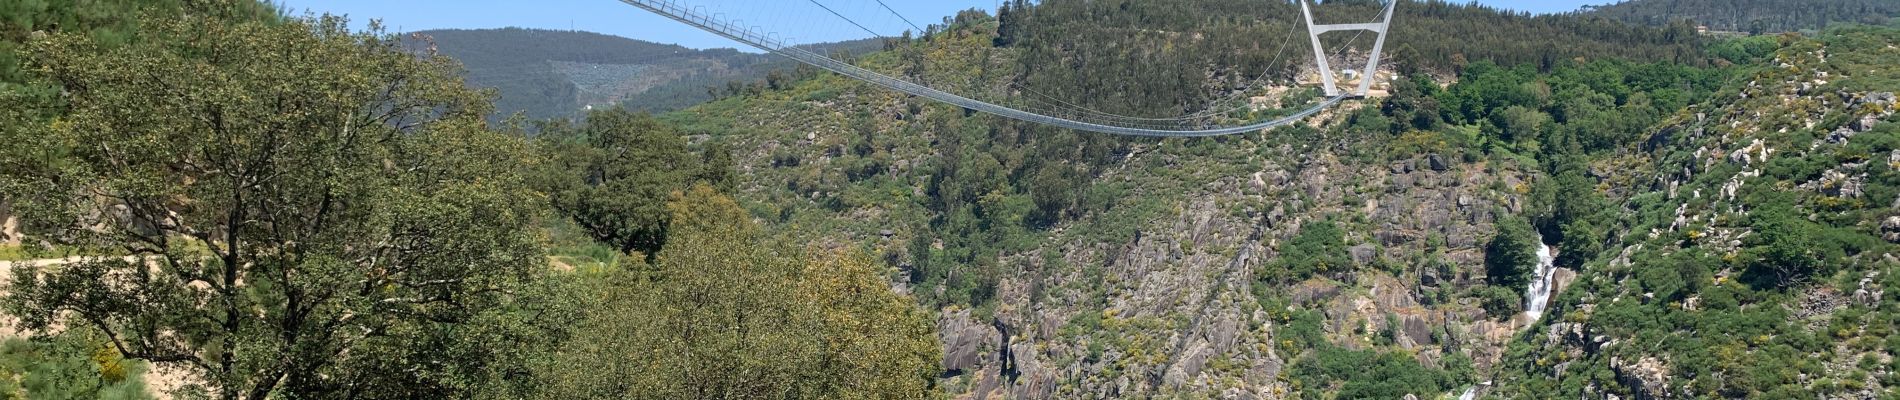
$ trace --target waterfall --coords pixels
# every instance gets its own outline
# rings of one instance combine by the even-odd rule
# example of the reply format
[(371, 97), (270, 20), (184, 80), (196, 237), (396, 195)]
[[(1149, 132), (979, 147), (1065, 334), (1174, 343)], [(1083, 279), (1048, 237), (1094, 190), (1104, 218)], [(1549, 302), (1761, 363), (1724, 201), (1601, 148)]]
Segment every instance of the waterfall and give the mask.
[(1530, 283), (1525, 293), (1526, 297), (1525, 313), (1533, 321), (1540, 319), (1548, 304), (1553, 284), (1553, 276), (1555, 271), (1553, 250), (1549, 245), (1545, 244), (1540, 233), (1537, 253), (1538, 263), (1534, 278)]
[[(1538, 261), (1534, 279), (1529, 283), (1525, 292), (1526, 300), (1525, 313), (1529, 318), (1528, 322), (1533, 323), (1540, 320), (1547, 307), (1552, 293), (1555, 268), (1555, 250), (1545, 243), (1540, 233), (1537, 240), (1538, 248), (1536, 252)], [(1489, 386), (1492, 382), (1485, 382), (1465, 388), (1458, 397), (1457, 400), (1471, 400), (1475, 399), (1481, 386)]]

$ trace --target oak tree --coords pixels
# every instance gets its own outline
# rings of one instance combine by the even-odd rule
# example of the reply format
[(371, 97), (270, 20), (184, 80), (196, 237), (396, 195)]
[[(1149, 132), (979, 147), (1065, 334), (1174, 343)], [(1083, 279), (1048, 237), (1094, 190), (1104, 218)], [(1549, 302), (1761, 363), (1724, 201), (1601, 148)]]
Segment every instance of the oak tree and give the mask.
[(29, 240), (92, 248), (113, 255), (54, 267), (16, 269), (3, 301), (29, 332), (74, 325), (96, 329), (118, 354), (191, 371), (186, 391), (225, 399), (281, 397), (465, 397), (507, 364), (508, 326), (484, 322), (516, 289), (545, 270), (535, 222), (542, 199), (525, 185), (519, 164), (534, 162), (523, 139), (485, 128), (490, 96), (463, 86), (455, 63), (438, 55), (407, 52), (393, 36), (352, 32), (341, 17), (291, 19), (280, 22), (229, 22), (204, 13), (144, 21), (136, 44), (105, 48), (81, 34), (55, 33), (29, 43), (27, 65), (32, 74), (61, 88), (59, 104), (36, 104), (17, 96), (8, 109), (64, 109), (47, 124), (20, 117), (0, 133), (0, 143), (25, 144), (21, 157), (9, 159), (32, 168), (6, 168), (0, 176), (21, 214), (39, 228)]

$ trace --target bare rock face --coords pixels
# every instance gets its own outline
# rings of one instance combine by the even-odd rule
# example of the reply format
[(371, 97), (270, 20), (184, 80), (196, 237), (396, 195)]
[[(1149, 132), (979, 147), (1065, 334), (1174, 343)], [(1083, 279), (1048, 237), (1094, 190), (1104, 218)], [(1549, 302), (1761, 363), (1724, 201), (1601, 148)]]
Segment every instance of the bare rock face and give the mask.
[[(1515, 324), (1465, 337), (1466, 327), (1485, 316), (1466, 312), (1472, 305), (1455, 302), (1422, 302), (1417, 286), (1426, 278), (1410, 272), (1429, 250), (1443, 250), (1438, 261), (1448, 265), (1475, 265), (1482, 255), (1477, 243), (1493, 234), (1494, 212), (1515, 200), (1494, 187), (1515, 187), (1525, 179), (1513, 170), (1491, 170), (1427, 155), (1394, 163), (1355, 166), (1328, 154), (1304, 154), (1285, 147), (1253, 172), (1208, 178), (1200, 192), (1171, 204), (1175, 212), (1142, 222), (1134, 235), (1107, 243), (1092, 237), (1062, 242), (1067, 233), (1061, 226), (1049, 232), (1058, 240), (1024, 254), (1003, 256), (998, 262), (1019, 272), (998, 282), (996, 321), (977, 320), (960, 308), (943, 309), (938, 323), (947, 391), (959, 398), (1148, 398), (1170, 393), (1218, 394), (1224, 398), (1284, 398), (1295, 391), (1280, 374), (1301, 353), (1284, 354), (1282, 328), (1255, 299), (1262, 288), (1287, 300), (1286, 309), (1322, 311), (1326, 338), (1341, 346), (1373, 346), (1372, 335), (1392, 333), (1391, 350), (1406, 349), (1427, 365), (1434, 365), (1450, 351), (1481, 355), (1493, 364)], [(1348, 277), (1319, 277), (1291, 285), (1260, 288), (1253, 278), (1260, 268), (1269, 268), (1288, 239), (1316, 217), (1349, 211), (1364, 214), (1369, 225), (1348, 233), (1347, 257), (1363, 265), (1389, 263), (1409, 271), (1396, 274), (1367, 266)], [(1432, 269), (1433, 285), (1460, 285), (1469, 268)], [(1299, 160), (1296, 168), (1281, 167), (1276, 160)], [(1070, 330), (1075, 321), (1094, 321), (1098, 323)], [(1055, 253), (1063, 267), (1043, 262)]]
[(979, 323), (972, 320), (968, 310), (944, 313), (938, 322), (939, 330), (939, 337), (944, 349), (944, 357), (941, 365), (945, 371), (968, 371), (980, 363), (985, 348), (994, 348), (1000, 344), (1000, 335), (988, 324)]
[(1552, 272), (1551, 293), (1553, 300), (1579, 278), (1577, 272), (1568, 268), (1559, 267)]
[(1182, 357), (1180, 362), (1170, 367), (1164, 376), (1163, 384), (1169, 387), (1180, 387), (1187, 384), (1194, 377), (1199, 374), (1205, 366), (1209, 356), (1209, 350), (1205, 342), (1197, 342), (1189, 347)]
[(1011, 391), (1012, 398), (1023, 399), (1049, 399), (1056, 385), (1056, 373), (1040, 360), (1036, 346), (1029, 342), (1020, 342), (1012, 345), (1012, 352), (1014, 356), (1016, 373), (1015, 385)]
[(1219, 354), (1226, 353), (1234, 348), (1237, 344), (1239, 326), (1239, 322), (1230, 317), (1223, 317), (1220, 321), (1216, 322), (1208, 335), (1208, 339), (1213, 349), (1214, 353)]
[(1671, 397), (1668, 391), (1669, 368), (1660, 361), (1652, 357), (1648, 357), (1632, 362), (1613, 357), (1611, 361), (1611, 369), (1616, 374), (1616, 378), (1627, 386), (1636, 390), (1635, 397), (1639, 399), (1651, 399)]
[(1417, 302), (1412, 296), (1412, 292), (1406, 284), (1392, 277), (1382, 276), (1374, 279), (1370, 292), (1375, 304), (1380, 310), (1393, 311), (1408, 309), (1418, 306)]
[(1378, 259), (1377, 249), (1373, 246), (1369, 244), (1356, 245), (1349, 249), (1350, 257), (1355, 264), (1363, 266), (1370, 265)]
[(1341, 288), (1334, 284), (1324, 281), (1315, 280), (1300, 283), (1292, 289), (1291, 302), (1300, 305), (1324, 302), (1332, 298), (1340, 293)]
[(1434, 344), (1431, 337), (1432, 325), (1423, 316), (1417, 315), (1406, 315), (1402, 320), (1400, 329), (1401, 337), (1400, 343), (1404, 348), (1411, 349), (1428, 346)]

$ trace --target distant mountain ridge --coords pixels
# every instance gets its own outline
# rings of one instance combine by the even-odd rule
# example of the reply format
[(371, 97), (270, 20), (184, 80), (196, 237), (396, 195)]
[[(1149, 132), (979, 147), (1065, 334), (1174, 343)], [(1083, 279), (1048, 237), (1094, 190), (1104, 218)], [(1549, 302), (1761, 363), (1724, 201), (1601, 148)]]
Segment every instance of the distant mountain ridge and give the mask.
[[(516, 28), (419, 31), (413, 38), (418, 46), (432, 45), (437, 51), (464, 62), (470, 85), (498, 89), (497, 118), (520, 112), (533, 119), (567, 116), (587, 108), (612, 105), (653, 112), (671, 111), (713, 99), (708, 87), (723, 87), (729, 81), (759, 81), (773, 70), (794, 68), (792, 63), (767, 54), (744, 53), (731, 48), (700, 50), (590, 32)], [(827, 51), (840, 50), (859, 52), (877, 49), (882, 44), (874, 39), (819, 46)]]
[(1832, 23), (1859, 23), (1873, 25), (1890, 24), (1895, 17), (1900, 17), (1900, 0), (1635, 0), (1600, 6), (1586, 7), (1582, 13), (1594, 14), (1634, 24), (1660, 26), (1682, 20), (1692, 20), (1713, 30), (1761, 33), (1787, 32), (1822, 28)]

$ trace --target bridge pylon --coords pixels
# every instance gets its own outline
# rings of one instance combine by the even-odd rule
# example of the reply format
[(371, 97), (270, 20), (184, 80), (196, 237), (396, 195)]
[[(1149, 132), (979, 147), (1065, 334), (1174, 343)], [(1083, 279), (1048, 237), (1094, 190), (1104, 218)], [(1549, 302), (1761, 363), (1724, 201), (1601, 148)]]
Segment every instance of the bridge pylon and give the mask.
[(1315, 55), (1321, 81), (1326, 95), (1330, 97), (1341, 96), (1334, 73), (1327, 56), (1327, 52), (1319, 38), (1321, 34), (1338, 31), (1370, 31), (1378, 34), (1368, 62), (1363, 71), (1359, 87), (1351, 95), (1361, 97), (1366, 96), (1369, 92), (1380, 62), (1384, 43), (1388, 35), (1390, 25), (1398, 0), (1388, 0), (1380, 22), (1376, 23), (1344, 24), (1315, 24), (1313, 15), (1307, 0), (1298, 0), (1309, 29), (1309, 35)]

